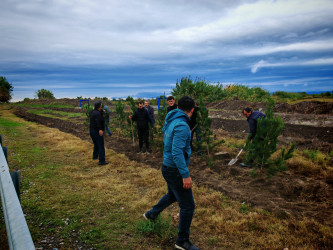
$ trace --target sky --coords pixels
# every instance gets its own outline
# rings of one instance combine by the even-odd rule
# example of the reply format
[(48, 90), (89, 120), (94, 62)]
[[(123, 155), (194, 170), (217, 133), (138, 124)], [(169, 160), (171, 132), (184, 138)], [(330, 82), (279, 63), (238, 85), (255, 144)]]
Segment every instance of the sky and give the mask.
[(158, 0), (0, 0), (0, 76), (4, 76), (14, 86), (12, 102), (28, 98), (36, 98), (36, 91), (43, 88), (52, 91), (56, 98), (99, 97), (122, 98), (127, 96), (149, 98), (159, 96), (164, 94), (168, 95), (182, 77), (204, 80), (212, 84), (239, 84), (251, 87), (260, 87), (270, 92), (281, 91), (296, 92), (333, 91), (333, 0)]

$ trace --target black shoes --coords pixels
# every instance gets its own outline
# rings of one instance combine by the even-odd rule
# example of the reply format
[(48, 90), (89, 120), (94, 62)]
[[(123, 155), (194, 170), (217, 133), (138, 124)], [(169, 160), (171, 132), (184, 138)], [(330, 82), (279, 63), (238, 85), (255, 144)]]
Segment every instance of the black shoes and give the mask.
[(181, 242), (177, 240), (175, 246), (176, 249), (187, 250), (199, 250), (199, 248), (191, 243), (192, 242), (188, 241)]
[(106, 162), (99, 162), (99, 165), (108, 165), (110, 163)]
[(143, 218), (144, 216), (145, 220), (153, 221), (156, 219), (154, 218), (153, 218), (150, 216), (149, 215), (147, 212), (143, 214)]

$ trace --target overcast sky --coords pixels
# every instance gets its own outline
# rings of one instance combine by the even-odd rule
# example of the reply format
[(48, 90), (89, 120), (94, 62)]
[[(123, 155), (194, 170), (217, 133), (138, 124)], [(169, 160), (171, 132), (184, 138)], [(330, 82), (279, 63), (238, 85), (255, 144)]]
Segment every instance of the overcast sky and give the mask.
[(243, 0), (118, 0), (0, 0), (0, 76), (4, 76), (14, 86), (13, 101), (34, 97), (37, 90), (43, 88), (51, 90), (57, 98), (96, 97), (154, 97), (169, 92), (182, 77), (190, 76), (194, 79), (200, 78), (213, 84), (219, 82), (223, 84), (243, 84), (251, 87), (258, 86), (271, 92), (279, 90), (288, 91), (333, 91), (333, 0)]

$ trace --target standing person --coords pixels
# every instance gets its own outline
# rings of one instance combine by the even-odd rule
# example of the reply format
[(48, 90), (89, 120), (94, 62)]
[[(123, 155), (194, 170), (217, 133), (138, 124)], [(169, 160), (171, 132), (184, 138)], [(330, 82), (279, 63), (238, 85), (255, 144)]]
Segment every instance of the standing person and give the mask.
[[(154, 109), (151, 105), (150, 107), (150, 103), (149, 101), (145, 101), (144, 104), (144, 105), (148, 112), (153, 123), (155, 124)], [(151, 131), (150, 136), (150, 137), (153, 142), (153, 131)], [(151, 130), (153, 130), (153, 128), (151, 125)]]
[(137, 122), (138, 135), (139, 139), (139, 145), (140, 151), (137, 153), (139, 154), (143, 153), (143, 143), (145, 143), (146, 147), (146, 154), (150, 154), (149, 151), (149, 127), (148, 123), (150, 123), (153, 127), (153, 122), (147, 110), (143, 107), (143, 104), (140, 100), (137, 104), (138, 106), (137, 110), (134, 112), (133, 116), (131, 115), (129, 116), (129, 120), (130, 119)]
[(108, 164), (105, 160), (104, 135), (105, 121), (103, 114), (101, 102), (97, 102), (94, 106), (94, 110), (91, 111), (90, 116), (90, 135), (92, 139), (94, 145), (93, 154), (93, 159), (99, 159), (99, 165), (106, 165)]
[(168, 191), (152, 209), (143, 214), (144, 218), (154, 221), (163, 210), (176, 201), (179, 203), (180, 210), (179, 225), (179, 231), (177, 240), (175, 246), (178, 249), (186, 249), (197, 250), (199, 248), (192, 244), (189, 239), (191, 222), (193, 217), (195, 206), (192, 190), (192, 179), (191, 179), (188, 167), (190, 161), (191, 151), (190, 145), (191, 135), (190, 129), (188, 125), (188, 121), (192, 115), (194, 108), (194, 100), (186, 95), (179, 100), (179, 108), (172, 111), (167, 114), (164, 127), (163, 126), (164, 140), (164, 146), (162, 170), (162, 174), (167, 184)]
[(169, 106), (167, 109), (167, 113), (168, 113), (173, 110), (178, 108), (178, 106), (175, 102), (175, 100), (173, 96), (168, 96), (167, 98), (167, 102)]
[(250, 108), (244, 108), (242, 112), (245, 117), (247, 118), (247, 123), (248, 121), (251, 136), (251, 140), (255, 137), (257, 129), (257, 122), (260, 117), (262, 117), (264, 120), (266, 116), (261, 112), (259, 111), (252, 111), (252, 109)]

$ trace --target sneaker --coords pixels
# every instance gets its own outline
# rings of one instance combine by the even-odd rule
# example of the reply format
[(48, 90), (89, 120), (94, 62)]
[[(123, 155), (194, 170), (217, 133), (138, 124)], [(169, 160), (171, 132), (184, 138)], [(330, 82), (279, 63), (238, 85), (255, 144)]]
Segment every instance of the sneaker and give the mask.
[(155, 219), (149, 216), (148, 213), (149, 212), (147, 212), (143, 214), (143, 217), (146, 219), (144, 220), (154, 221)]
[(106, 162), (99, 162), (99, 165), (108, 165), (110, 163)]
[(146, 155), (149, 155), (151, 153), (148, 151), (146, 151)]
[(188, 241), (181, 242), (177, 240), (175, 246), (176, 249), (187, 250), (199, 250), (199, 248), (191, 243), (192, 242)]
[(141, 150), (136, 154), (142, 154), (144, 152)]

